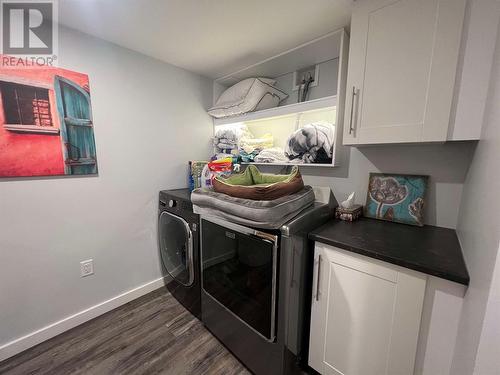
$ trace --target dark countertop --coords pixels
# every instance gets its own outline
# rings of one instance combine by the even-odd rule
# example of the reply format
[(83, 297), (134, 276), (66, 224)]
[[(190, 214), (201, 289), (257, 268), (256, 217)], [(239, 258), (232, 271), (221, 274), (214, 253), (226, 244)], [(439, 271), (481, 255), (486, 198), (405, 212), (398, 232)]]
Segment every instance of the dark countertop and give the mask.
[(309, 235), (310, 239), (373, 258), (466, 285), (469, 285), (469, 276), (458, 239), (455, 230), (432, 226), (418, 227), (366, 218), (362, 218), (354, 222), (349, 222), (337, 220), (333, 220), (313, 231)]

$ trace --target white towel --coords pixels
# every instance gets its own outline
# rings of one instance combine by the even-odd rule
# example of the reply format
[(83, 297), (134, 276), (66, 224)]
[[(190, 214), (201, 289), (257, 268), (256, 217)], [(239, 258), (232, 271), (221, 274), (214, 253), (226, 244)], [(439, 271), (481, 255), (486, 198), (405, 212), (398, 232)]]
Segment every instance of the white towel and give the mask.
[(275, 147), (274, 148), (270, 148), (262, 150), (254, 159), (255, 162), (268, 163), (285, 163), (289, 161), (287, 157), (285, 156), (283, 148)]

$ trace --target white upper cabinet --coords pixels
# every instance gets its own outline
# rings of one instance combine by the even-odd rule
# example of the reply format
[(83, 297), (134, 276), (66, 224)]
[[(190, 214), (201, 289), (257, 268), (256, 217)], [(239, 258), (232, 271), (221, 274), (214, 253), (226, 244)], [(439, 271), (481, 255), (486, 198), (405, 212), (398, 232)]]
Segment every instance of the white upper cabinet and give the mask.
[(352, 19), (344, 121), (344, 145), (416, 142), (442, 142), (447, 140), (464, 15), (466, 0), (367, 0), (355, 2)]

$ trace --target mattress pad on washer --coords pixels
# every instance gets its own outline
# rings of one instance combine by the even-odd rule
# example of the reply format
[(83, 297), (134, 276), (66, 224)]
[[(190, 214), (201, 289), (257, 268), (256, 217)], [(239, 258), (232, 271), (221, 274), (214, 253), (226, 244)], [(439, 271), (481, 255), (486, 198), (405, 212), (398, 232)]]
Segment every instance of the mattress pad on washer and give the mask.
[(194, 212), (201, 215), (216, 216), (226, 220), (245, 225), (261, 228), (274, 229), (278, 228), (297, 215), (304, 209), (310, 206), (314, 203), (315, 197), (313, 190), (310, 186), (306, 186), (298, 192), (272, 200), (261, 201), (234, 197), (221, 193), (199, 189), (195, 189), (191, 195)]

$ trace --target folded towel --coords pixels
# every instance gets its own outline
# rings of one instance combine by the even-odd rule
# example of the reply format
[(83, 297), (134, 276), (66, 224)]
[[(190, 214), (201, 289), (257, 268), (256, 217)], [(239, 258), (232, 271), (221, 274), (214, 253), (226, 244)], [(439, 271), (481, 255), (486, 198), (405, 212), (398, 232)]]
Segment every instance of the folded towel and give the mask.
[(275, 147), (274, 148), (270, 148), (262, 150), (254, 159), (255, 162), (266, 163), (285, 163), (289, 161), (287, 157), (285, 156), (283, 148)]
[(240, 138), (239, 146), (240, 150), (244, 150), (247, 153), (251, 153), (259, 148), (260, 150), (273, 147), (274, 141), (272, 134), (268, 133), (264, 134), (261, 138), (254, 138), (251, 133), (247, 133)]
[(225, 152), (229, 153), (233, 150), (237, 150), (238, 148), (240, 138), (245, 135), (249, 134), (248, 128), (244, 124), (240, 126), (224, 126), (220, 128), (216, 131), (214, 136), (213, 143), (216, 149), (216, 152)]

